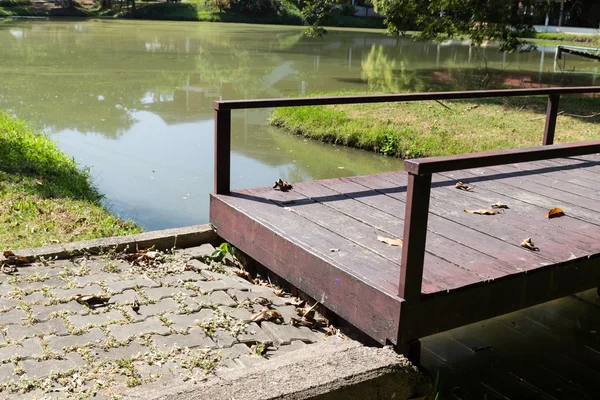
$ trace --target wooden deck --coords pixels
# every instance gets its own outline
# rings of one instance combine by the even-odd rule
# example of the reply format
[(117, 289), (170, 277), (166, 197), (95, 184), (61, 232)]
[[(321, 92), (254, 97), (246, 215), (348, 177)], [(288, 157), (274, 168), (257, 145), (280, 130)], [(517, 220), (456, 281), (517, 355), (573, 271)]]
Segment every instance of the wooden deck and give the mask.
[[(377, 237), (403, 238), (408, 174), (403, 172), (298, 183), (288, 193), (265, 187), (211, 195), (210, 219), (218, 234), (379, 342), (396, 344), (516, 310), (597, 286), (600, 280), (600, 154), (437, 173), (432, 174), (427, 231), (420, 299), (416, 302), (407, 302), (399, 296), (400, 269), (402, 249), (382, 243)], [(499, 200), (511, 207), (498, 215), (478, 215), (466, 213), (464, 209), (488, 208)], [(552, 207), (561, 207), (567, 215), (547, 220), (545, 213)], [(526, 237), (531, 237), (539, 251), (531, 251), (519, 246)], [(458, 180), (475, 187), (470, 192), (454, 188)]]

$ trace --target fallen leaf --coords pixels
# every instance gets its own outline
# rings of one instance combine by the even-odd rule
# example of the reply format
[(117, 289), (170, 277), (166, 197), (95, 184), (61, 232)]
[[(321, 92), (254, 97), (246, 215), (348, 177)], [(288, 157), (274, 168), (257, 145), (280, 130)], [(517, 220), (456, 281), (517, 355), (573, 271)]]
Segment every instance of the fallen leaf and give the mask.
[(275, 183), (273, 187), (275, 189), (279, 188), (281, 191), (285, 192), (293, 188), (292, 184), (291, 184), (288, 182), (281, 180), (283, 179), (278, 179)]
[(12, 251), (4, 251), (3, 254), (4, 257), (7, 258), (12, 256), (16, 256), (15, 255)]
[(307, 303), (303, 308), (296, 308), (295, 310), (300, 316), (305, 317), (313, 320), (315, 312), (314, 309), (318, 303), (319, 302), (315, 302), (312, 306), (309, 307)]
[(327, 328), (327, 329), (325, 333), (325, 337), (333, 336), (338, 334), (338, 329), (337, 329), (331, 325)]
[(493, 215), (500, 214), (500, 211), (495, 209), (479, 209), (475, 210), (465, 209), (464, 211), (468, 213), (474, 214), (485, 215)]
[(139, 301), (138, 301), (137, 297), (135, 297), (131, 307), (133, 311), (137, 314), (138, 314), (140, 307)]
[(329, 250), (332, 252), (339, 252), (340, 249), (336, 248), (333, 248)]
[(393, 239), (385, 237), (379, 236), (377, 236), (377, 240), (378, 240), (384, 243), (388, 244), (392, 246), (402, 246), (403, 241), (401, 240), (403, 239)]
[(259, 297), (253, 300), (257, 304), (258, 304), (262, 305), (266, 307), (270, 307), (273, 305), (272, 301), (264, 297)]
[(455, 186), (457, 189), (467, 191), (471, 191), (473, 188), (473, 186), (470, 186), (461, 182), (462, 181), (458, 181)]
[(291, 318), (290, 321), (290, 325), (295, 326), (304, 326), (314, 330), (322, 327), (326, 326), (326, 322), (323, 320), (319, 320), (304, 318), (299, 319), (295, 318)]
[(273, 291), (275, 295), (279, 297), (283, 297), (285, 294), (285, 292), (281, 289), (276, 289)]
[(2, 264), (0, 268), (0, 271), (5, 274), (7, 274), (9, 275), (14, 273), (17, 272), (17, 268), (8, 264)]
[(496, 203), (491, 205), (492, 208), (495, 209), (509, 209), (509, 206), (506, 204), (499, 202)]
[(249, 272), (246, 271), (241, 269), (233, 269), (233, 272), (238, 276), (250, 282), (250, 283), (254, 283), (254, 280)]
[(560, 217), (565, 215), (563, 210), (560, 208), (552, 208), (545, 216), (545, 218), (551, 219), (553, 218)]
[(528, 249), (534, 251), (539, 251), (539, 248), (535, 246), (534, 245), (531, 238), (526, 238), (520, 245), (520, 246)]
[(77, 294), (73, 297), (77, 302), (81, 304), (85, 304), (91, 307), (92, 306), (105, 305), (110, 300), (111, 296), (107, 295), (92, 295), (88, 294), (88, 295)]
[(248, 321), (250, 322), (254, 322), (271, 321), (282, 320), (283, 318), (281, 314), (276, 310), (273, 310), (265, 309), (252, 316), (251, 317)]

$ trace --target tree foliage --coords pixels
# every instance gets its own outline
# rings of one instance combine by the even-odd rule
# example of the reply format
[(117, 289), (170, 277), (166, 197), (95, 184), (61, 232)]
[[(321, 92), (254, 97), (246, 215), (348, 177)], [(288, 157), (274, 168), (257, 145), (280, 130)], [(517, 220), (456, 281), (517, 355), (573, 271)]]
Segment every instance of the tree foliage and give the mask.
[(486, 40), (500, 41), (500, 51), (522, 50), (530, 46), (520, 38), (530, 36), (533, 32), (532, 10), (541, 11), (539, 7), (544, 7), (544, 3), (534, 0), (372, 0), (376, 12), (384, 16), (388, 31), (393, 34), (403, 34), (409, 30), (419, 30), (417, 37), (424, 40), (432, 40), (441, 41), (457, 37), (466, 36), (475, 44), (480, 44)]

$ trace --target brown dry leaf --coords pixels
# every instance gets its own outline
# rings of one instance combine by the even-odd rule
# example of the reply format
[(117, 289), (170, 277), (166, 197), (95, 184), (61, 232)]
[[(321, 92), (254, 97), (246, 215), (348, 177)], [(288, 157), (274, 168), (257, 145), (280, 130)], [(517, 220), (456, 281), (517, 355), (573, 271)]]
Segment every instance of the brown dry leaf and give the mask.
[(241, 269), (234, 269), (233, 272), (238, 276), (254, 284), (254, 280), (249, 272), (246, 271)]
[(15, 256), (15, 255), (12, 251), (8, 250), (10, 251), (5, 251), (3, 252), (3, 256), (6, 258)]
[(392, 246), (402, 246), (403, 241), (401, 240), (403, 239), (393, 239), (385, 237), (379, 236), (377, 236), (377, 240)]
[(497, 202), (493, 204), (492, 203), (491, 208), (496, 209), (509, 209), (509, 206), (506, 204), (499, 202)]
[(292, 184), (291, 184), (288, 182), (281, 180), (283, 179), (278, 179), (275, 183), (273, 187), (275, 189), (279, 188), (281, 191), (285, 192), (293, 188)]
[(327, 329), (325, 333), (325, 337), (333, 336), (338, 334), (338, 329), (337, 329), (331, 325), (327, 328)]
[(285, 291), (282, 289), (276, 289), (273, 291), (275, 295), (279, 297), (283, 297), (285, 295)]
[(460, 190), (467, 191), (471, 191), (473, 188), (473, 186), (470, 186), (461, 182), (462, 181), (458, 181), (455, 185), (456, 188)]
[(253, 300), (257, 304), (258, 304), (262, 305), (266, 307), (270, 307), (273, 305), (272, 301), (264, 297), (259, 297)]
[(74, 298), (77, 302), (81, 304), (85, 304), (91, 307), (92, 306), (105, 305), (110, 300), (111, 296), (107, 295), (93, 295), (89, 294), (85, 295), (79, 294), (75, 294)]
[(532, 241), (532, 239), (531, 237), (526, 239), (520, 244), (520, 246), (528, 249), (534, 251), (539, 251), (539, 248), (534, 245)]
[(330, 251), (333, 252), (338, 252), (341, 250), (337, 248), (331, 248)]
[(132, 310), (137, 314), (139, 313), (140, 305), (138, 300), (136, 296), (131, 306)]
[(474, 214), (485, 215), (495, 215), (500, 214), (500, 211), (495, 209), (479, 209), (475, 210), (465, 209), (464, 211), (468, 213)]
[(301, 316), (306, 318), (313, 319), (315, 313), (314, 309), (318, 303), (318, 301), (311, 306), (309, 307), (307, 303), (303, 308), (296, 308), (295, 311)]
[(308, 318), (303, 318), (299, 319), (295, 318), (291, 318), (290, 321), (290, 325), (295, 326), (304, 326), (314, 330), (326, 326), (326, 324), (325, 320), (320, 320), (322, 319), (317, 320)]
[(17, 272), (17, 268), (8, 264), (2, 264), (0, 268), (0, 271), (5, 274), (7, 274), (9, 275), (14, 273)]
[(281, 314), (276, 310), (263, 309), (263, 310), (256, 314), (251, 317), (251, 318), (247, 321), (252, 322), (273, 321), (278, 320), (282, 320), (283, 318)]
[(550, 219), (560, 217), (565, 215), (563, 210), (560, 208), (552, 208), (544, 217)]

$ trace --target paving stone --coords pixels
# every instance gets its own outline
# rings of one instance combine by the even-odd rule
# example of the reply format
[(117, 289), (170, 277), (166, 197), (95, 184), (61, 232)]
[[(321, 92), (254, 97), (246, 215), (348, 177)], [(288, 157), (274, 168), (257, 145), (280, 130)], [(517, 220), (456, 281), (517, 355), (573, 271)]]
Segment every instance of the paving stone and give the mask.
[(164, 286), (164, 287), (153, 288), (147, 289), (144, 292), (147, 297), (152, 300), (159, 300), (172, 297), (177, 294), (181, 294), (187, 296), (195, 296), (196, 293), (194, 291), (182, 288), (168, 287)]
[(64, 348), (71, 348), (82, 347), (88, 345), (95, 345), (106, 339), (106, 336), (102, 330), (98, 328), (93, 328), (89, 331), (80, 335), (58, 336), (53, 336), (46, 338), (47, 342), (47, 347), (55, 353), (62, 353)]
[(254, 314), (254, 310), (246, 308), (236, 308), (224, 306), (219, 306), (218, 309), (224, 313), (231, 316), (232, 317), (239, 320), (249, 320)]
[(238, 335), (237, 340), (241, 343), (262, 343), (269, 344), (273, 342), (269, 335), (266, 334), (255, 322), (249, 324), (245, 333)]
[(0, 332), (0, 346), (4, 345), (5, 343), (6, 345), (6, 340), (5, 340), (4, 335), (1, 330)]
[(65, 281), (55, 278), (45, 281), (30, 282), (24, 281), (20, 282), (14, 285), (21, 289), (28, 291), (39, 291), (41, 288), (46, 287), (59, 286), (63, 286), (67, 283)]
[(265, 352), (264, 356), (268, 359), (284, 355), (290, 352), (298, 350), (305, 350), (307, 346), (311, 346), (299, 340), (296, 340), (287, 345), (282, 345), (278, 347), (269, 347)]
[(297, 319), (301, 318), (297, 311), (295, 306), (287, 305), (289, 306), (280, 306), (276, 307), (276, 310), (282, 315), (284, 322), (284, 323), (289, 324), (291, 319), (293, 318)]
[(11, 310), (0, 315), (0, 325), (4, 325), (4, 326), (12, 324), (17, 324), (21, 325), (24, 322), (28, 321), (28, 316), (23, 310), (15, 308)]
[[(197, 259), (192, 259), (187, 262), (188, 268), (192, 268), (192, 271), (196, 271), (209, 270), (211, 266)], [(197, 276), (202, 276), (198, 274)]]
[(202, 244), (201, 246), (193, 247), (188, 248), (184, 249), (184, 254), (188, 255), (190, 258), (203, 260), (202, 259), (210, 256), (215, 250), (214, 246), (210, 244)]
[(77, 315), (68, 317), (69, 322), (73, 325), (75, 329), (80, 329), (85, 327), (89, 325), (93, 326), (97, 326), (108, 323), (110, 321), (125, 322), (126, 320), (122, 313), (116, 310), (111, 310), (101, 314), (90, 314), (83, 316)]
[(218, 328), (213, 334), (211, 337), (217, 344), (219, 347), (223, 348), (227, 348), (232, 346), (236, 343), (238, 342), (236, 338), (226, 331), (222, 329)]
[(108, 290), (114, 293), (120, 293), (128, 289), (132, 289), (137, 286), (140, 287), (146, 287), (150, 288), (159, 287), (160, 285), (152, 280), (145, 276), (134, 279), (126, 280), (111, 282), (107, 282), (106, 286)]
[(73, 352), (66, 355), (64, 359), (55, 359), (43, 361), (29, 360), (21, 361), (21, 365), (27, 377), (31, 379), (37, 379), (61, 372), (66, 372), (83, 366), (87, 364), (85, 360), (76, 352)]
[(32, 314), (35, 319), (39, 321), (44, 321), (49, 319), (54, 312), (59, 313), (62, 311), (66, 311), (73, 312), (80, 315), (84, 315), (90, 312), (89, 311), (88, 308), (80, 304), (75, 301), (70, 301), (70, 302), (46, 306), (40, 305), (35, 305), (31, 307)]
[(78, 287), (84, 287), (90, 283), (105, 282), (111, 282), (116, 281), (121, 279), (120, 275), (112, 273), (106, 273), (102, 273), (89, 275), (78, 277), (72, 277), (72, 280), (76, 283)]
[(51, 289), (50, 291), (54, 296), (55, 298), (60, 299), (70, 299), (74, 296), (78, 294), (102, 294), (106, 292), (100, 287), (96, 284), (85, 286), (85, 290), (81, 288), (63, 289)]
[(197, 303), (201, 304), (210, 305), (219, 305), (233, 307), (237, 306), (237, 303), (225, 292), (221, 290), (212, 292), (208, 295), (199, 296), (194, 299)]
[(178, 303), (174, 300), (169, 298), (159, 301), (158, 303), (146, 305), (141, 305), (137, 314), (132, 310), (128, 310), (128, 314), (131, 316), (133, 321), (137, 322), (145, 320), (149, 317), (157, 315), (163, 313), (170, 313), (177, 312), (180, 308)]
[[(205, 281), (207, 279), (199, 273), (192, 271), (184, 271), (184, 272), (176, 274), (169, 275), (159, 278), (160, 282), (164, 285), (168, 285), (181, 284), (185, 282)], [(198, 263), (200, 262), (196, 260), (191, 260)]]
[(29, 326), (13, 325), (8, 325), (5, 329), (7, 337), (12, 340), (18, 341), (27, 336), (47, 335), (51, 334), (62, 335), (67, 334), (67, 328), (63, 318), (55, 318), (45, 322), (35, 323)]
[(157, 317), (152, 317), (142, 322), (123, 325), (112, 325), (108, 328), (111, 334), (117, 340), (121, 342), (128, 340), (130, 337), (144, 334), (155, 333), (161, 335), (167, 335), (171, 333), (171, 330), (166, 326), (162, 324), (161, 320)]
[(117, 295), (112, 296), (110, 301), (119, 304), (132, 304), (134, 300), (134, 299), (138, 298), (139, 300), (139, 296), (137, 292), (131, 289), (128, 289)]
[(189, 334), (174, 334), (166, 336), (153, 335), (152, 340), (159, 351), (167, 351), (174, 347), (183, 348), (194, 348), (199, 347), (208, 349), (212, 349), (217, 347), (213, 340), (208, 337), (201, 328), (191, 328)]
[(19, 304), (19, 301), (15, 299), (4, 298), (0, 298), (0, 312), (7, 311), (15, 307)]
[(277, 346), (284, 344), (289, 344), (294, 340), (299, 340), (310, 343), (316, 342), (323, 337), (306, 327), (296, 327), (289, 325), (279, 325), (264, 320), (261, 324), (262, 330), (268, 334), (273, 339), (273, 343)]
[(128, 345), (109, 349), (107, 351), (99, 352), (98, 355), (103, 359), (117, 360), (118, 359), (127, 359), (137, 357), (142, 355), (148, 352), (149, 350), (148, 348), (135, 341)]
[(184, 306), (188, 311), (193, 313), (198, 311), (203, 308), (203, 305), (198, 303), (195, 299), (197, 298), (195, 297), (188, 297), (186, 296), (179, 300), (178, 301), (178, 302), (180, 306), (180, 312), (184, 311)]
[(0, 365), (0, 385), (3, 385), (11, 381), (15, 380), (16, 376), (14, 372), (15, 368), (14, 364), (10, 363), (8, 364), (4, 364)]
[(22, 358), (40, 356), (43, 354), (43, 350), (40, 339), (36, 338), (30, 338), (32, 339), (27, 339), (22, 342), (22, 345), (11, 345), (0, 348), (0, 362), (8, 360), (14, 357), (18, 356)]
[(179, 332), (185, 331), (189, 328), (198, 326), (198, 323), (204, 320), (208, 320), (216, 317), (217, 315), (213, 310), (209, 309), (204, 309), (196, 313), (190, 314), (181, 314), (177, 315), (173, 314), (168, 314), (164, 316), (172, 323), (171, 328)]
[(47, 301), (47, 299), (41, 291), (36, 291), (22, 297), (21, 301), (29, 304), (34, 303), (43, 303)]

